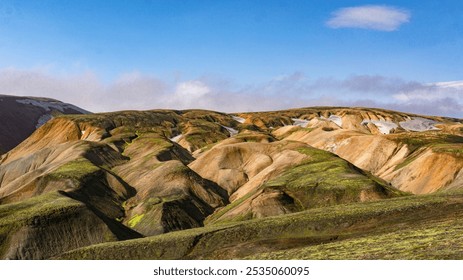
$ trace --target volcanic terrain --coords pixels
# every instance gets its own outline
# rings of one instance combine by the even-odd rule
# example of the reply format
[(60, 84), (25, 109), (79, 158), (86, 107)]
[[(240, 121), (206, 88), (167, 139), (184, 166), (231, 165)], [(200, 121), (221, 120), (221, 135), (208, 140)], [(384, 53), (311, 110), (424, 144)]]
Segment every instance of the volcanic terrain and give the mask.
[[(67, 115), (52, 113), (89, 113), (73, 106), (46, 99), (17, 99), (0, 95), (0, 101), (18, 105), (0, 113), (3, 121), (0, 125), (0, 147), (4, 153), (0, 159), (0, 257), (6, 259), (292, 259), (463, 259), (463, 171), (463, 125), (460, 119), (417, 115), (380, 109), (323, 107), (304, 108), (280, 111), (230, 114), (201, 110), (159, 110)], [(51, 116), (42, 126), (43, 114)]]

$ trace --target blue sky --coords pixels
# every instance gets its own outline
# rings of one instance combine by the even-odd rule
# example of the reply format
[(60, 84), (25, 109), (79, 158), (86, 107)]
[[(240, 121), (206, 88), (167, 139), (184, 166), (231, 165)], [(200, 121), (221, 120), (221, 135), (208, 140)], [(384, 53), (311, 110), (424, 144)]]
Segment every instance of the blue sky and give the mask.
[(0, 94), (51, 96), (94, 111), (106, 111), (127, 109), (174, 108), (202, 108), (230, 111), (262, 110), (317, 105), (374, 106), (427, 114), (437, 114), (460, 117), (463, 101), (463, 66), (463, 1), (310, 1), (294, 0), (278, 1), (266, 0), (202, 1), (198, 0), (80, 1), (15, 1), (1, 0), (0, 5)]

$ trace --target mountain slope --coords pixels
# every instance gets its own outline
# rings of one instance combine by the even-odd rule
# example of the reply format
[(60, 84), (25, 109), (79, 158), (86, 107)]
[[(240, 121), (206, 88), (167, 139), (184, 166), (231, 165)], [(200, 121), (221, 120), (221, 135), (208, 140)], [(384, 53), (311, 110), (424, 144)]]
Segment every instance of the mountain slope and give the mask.
[(61, 259), (238, 259), (246, 258), (255, 259), (439, 259), (459, 259), (463, 258), (462, 236), (461, 238), (463, 197), (461, 193), (441, 193), (424, 196), (410, 196), (373, 202), (334, 206), (312, 209), (297, 213), (242, 222), (207, 227), (170, 233), (159, 236), (120, 242), (110, 242), (77, 249), (57, 257)]
[(10, 150), (29, 136), (32, 132), (54, 116), (62, 114), (85, 114), (90, 112), (88, 112), (73, 105), (61, 102), (53, 99), (32, 97), (21, 97), (4, 95), (0, 95), (0, 155)]
[[(250, 252), (262, 253), (261, 257), (293, 256), (276, 253), (281, 249), (294, 249), (294, 256), (307, 256), (304, 249), (296, 250), (307, 242), (314, 245), (342, 236), (361, 237), (377, 226), (379, 236), (406, 221), (407, 226), (430, 230), (429, 221), (434, 220), (445, 227), (457, 208), (462, 186), (463, 148), (463, 126), (458, 119), (420, 116), (377, 109), (353, 108), (304, 108), (284, 111), (230, 114), (201, 110), (169, 110), (129, 111), (95, 114), (57, 116), (37, 129), (21, 143), (0, 158), (0, 226), (0, 252), (3, 258), (48, 258), (60, 255), (69, 256), (88, 252), (77, 248), (105, 242), (142, 238), (132, 243), (109, 243), (101, 257), (113, 257), (111, 249), (135, 247), (121, 256), (128, 258), (209, 258), (254, 257)], [(215, 229), (223, 229), (240, 240), (232, 242), (222, 236), (201, 245), (218, 251), (191, 251), (199, 238), (196, 233), (215, 236)], [(297, 220), (305, 215), (315, 215), (318, 220), (313, 227), (326, 228), (331, 234), (305, 232)], [(343, 221), (360, 211), (353, 224), (332, 223), (326, 211), (334, 211)], [(141, 246), (170, 246), (179, 252), (148, 250), (147, 256), (134, 250)], [(50, 213), (57, 217), (34, 229), (34, 218)], [(386, 226), (382, 222), (382, 208), (397, 216)], [(263, 218), (275, 224), (260, 232), (250, 230), (254, 225), (258, 229)], [(294, 222), (293, 233), (279, 227)], [(99, 225), (94, 231), (88, 231), (88, 220)], [(39, 204), (52, 205), (55, 199), (57, 208), (41, 208)], [(66, 223), (66, 219), (81, 226), (82, 231)], [(263, 234), (268, 239), (256, 240), (252, 234)], [(18, 220), (5, 218), (12, 213), (18, 213)], [(43, 241), (54, 248), (49, 249), (36, 244)], [(407, 219), (423, 215), (415, 224)], [(411, 194), (437, 193), (430, 196), (415, 196)], [(443, 207), (441, 211), (432, 212), (432, 207)], [(43, 229), (51, 228), (45, 238)], [(448, 197), (450, 204), (441, 204)], [(73, 210), (67, 213), (68, 203)], [(106, 238), (87, 237), (100, 235)], [(76, 249), (69, 255), (65, 252)]]

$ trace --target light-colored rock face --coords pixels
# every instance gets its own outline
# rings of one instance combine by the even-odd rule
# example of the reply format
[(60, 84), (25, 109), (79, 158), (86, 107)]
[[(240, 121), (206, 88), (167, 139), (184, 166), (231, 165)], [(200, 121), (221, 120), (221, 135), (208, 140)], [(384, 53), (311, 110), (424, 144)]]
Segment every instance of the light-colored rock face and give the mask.
[[(433, 144), (425, 145), (419, 150), (415, 151), (407, 144), (396, 139), (394, 135), (387, 136), (374, 135), (356, 134), (349, 131), (344, 131), (340, 130), (327, 132), (320, 129), (310, 132), (296, 131), (285, 139), (305, 142), (315, 147), (332, 152), (363, 169), (369, 171), (390, 183), (395, 187), (401, 190), (418, 194), (434, 192), (451, 184), (457, 174), (461, 169), (463, 165), (463, 159), (457, 155), (449, 153), (442, 154), (433, 152)], [(407, 165), (408, 161), (413, 161), (411, 165)], [(418, 142), (421, 136), (418, 136)]]
[(451, 188), (451, 185), (456, 185), (458, 181), (456, 180), (463, 167), (463, 163), (461, 159), (456, 158), (452, 155), (432, 152), (432, 149), (426, 149), (421, 152), (416, 154), (413, 158), (408, 158), (409, 162), (407, 164), (384, 177), (390, 180), (391, 184), (404, 191), (408, 191), (417, 194), (423, 194), (432, 193), (442, 189)]
[(232, 201), (238, 199), (270, 178), (276, 176), (286, 167), (297, 164), (305, 158), (302, 154), (291, 150), (305, 145), (286, 142), (278, 143), (240, 143), (224, 145), (218, 145), (197, 159), (188, 166), (203, 177), (215, 182), (228, 191)]
[[(461, 158), (458, 151), (463, 143), (461, 121), (442, 118), (432, 118), (372, 109), (328, 109), (315, 112), (309, 110), (305, 111), (301, 110), (296, 115), (294, 111), (272, 112), (267, 117), (262, 114), (258, 116), (263, 123), (274, 123), (276, 118), (284, 119), (284, 116), (291, 116), (293, 120), (308, 120), (301, 128), (297, 126), (280, 126), (273, 130), (272, 134), (279, 139), (283, 139), (302, 142), (321, 149), (332, 152), (351, 162), (361, 168), (367, 170), (391, 183), (395, 187), (414, 193), (433, 192), (451, 185), (454, 189), (453, 179), (446, 179), (455, 177), (455, 170), (459, 171)], [(412, 159), (419, 158), (425, 151), (442, 154), (455, 160), (441, 161), (442, 166), (436, 180), (422, 180), (414, 175), (409, 178), (404, 174), (411, 167), (406, 167), (408, 162)], [(443, 145), (455, 145), (447, 153), (444, 148), (434, 149)], [(332, 121), (340, 118), (342, 122), (340, 126)], [(254, 118), (250, 113), (247, 118)], [(418, 152), (414, 150), (423, 147)], [(419, 169), (419, 165), (412, 167)], [(396, 170), (403, 169), (401, 173)], [(420, 174), (420, 178), (425, 175)]]

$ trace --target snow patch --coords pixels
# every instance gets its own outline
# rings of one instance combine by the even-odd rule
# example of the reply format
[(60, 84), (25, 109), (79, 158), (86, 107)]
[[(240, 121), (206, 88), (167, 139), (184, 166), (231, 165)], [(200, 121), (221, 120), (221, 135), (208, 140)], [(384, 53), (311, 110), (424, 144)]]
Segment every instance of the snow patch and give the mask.
[(436, 121), (419, 117), (414, 117), (402, 122), (399, 122), (399, 125), (403, 128), (408, 131), (412, 131), (419, 132), (433, 130), (440, 130), (434, 126), (434, 125), (438, 123)]
[(183, 136), (183, 134), (180, 134), (174, 137), (170, 138), (170, 141), (177, 143), (178, 143)]
[(237, 134), (238, 134), (238, 130), (233, 129), (233, 128), (221, 125), (221, 126), (227, 130), (229, 133), (231, 138), (232, 137)]
[(83, 114), (86, 114), (91, 113), (71, 104), (59, 102), (60, 101), (46, 101), (31, 99), (19, 99), (15, 102), (22, 104), (30, 105), (42, 108), (46, 110), (47, 112), (52, 110), (53, 109), (57, 110), (64, 113), (65, 109), (70, 109), (74, 110)]
[(364, 125), (369, 123), (373, 123), (379, 130), (382, 134), (390, 134), (390, 131), (398, 127), (398, 125), (392, 122), (379, 120), (363, 120), (361, 124)]
[(342, 118), (340, 116), (334, 115), (330, 115), (329, 118), (326, 118), (322, 116), (321, 115), (320, 119), (327, 120), (328, 120), (334, 123), (340, 127), (342, 128)]
[(232, 118), (236, 121), (240, 123), (244, 123), (245, 121), (245, 119), (237, 116), (232, 116)]
[(292, 118), (293, 123), (294, 121), (293, 125), (298, 126), (305, 128), (309, 123), (309, 121), (308, 120), (300, 119)]
[(52, 117), (50, 114), (44, 114), (46, 115), (42, 115), (37, 121), (36, 128), (37, 129), (43, 125), (48, 121), (53, 118)]
[(332, 153), (335, 153), (337, 151), (338, 147), (338, 146), (335, 142), (329, 144), (324, 148), (328, 151)]

